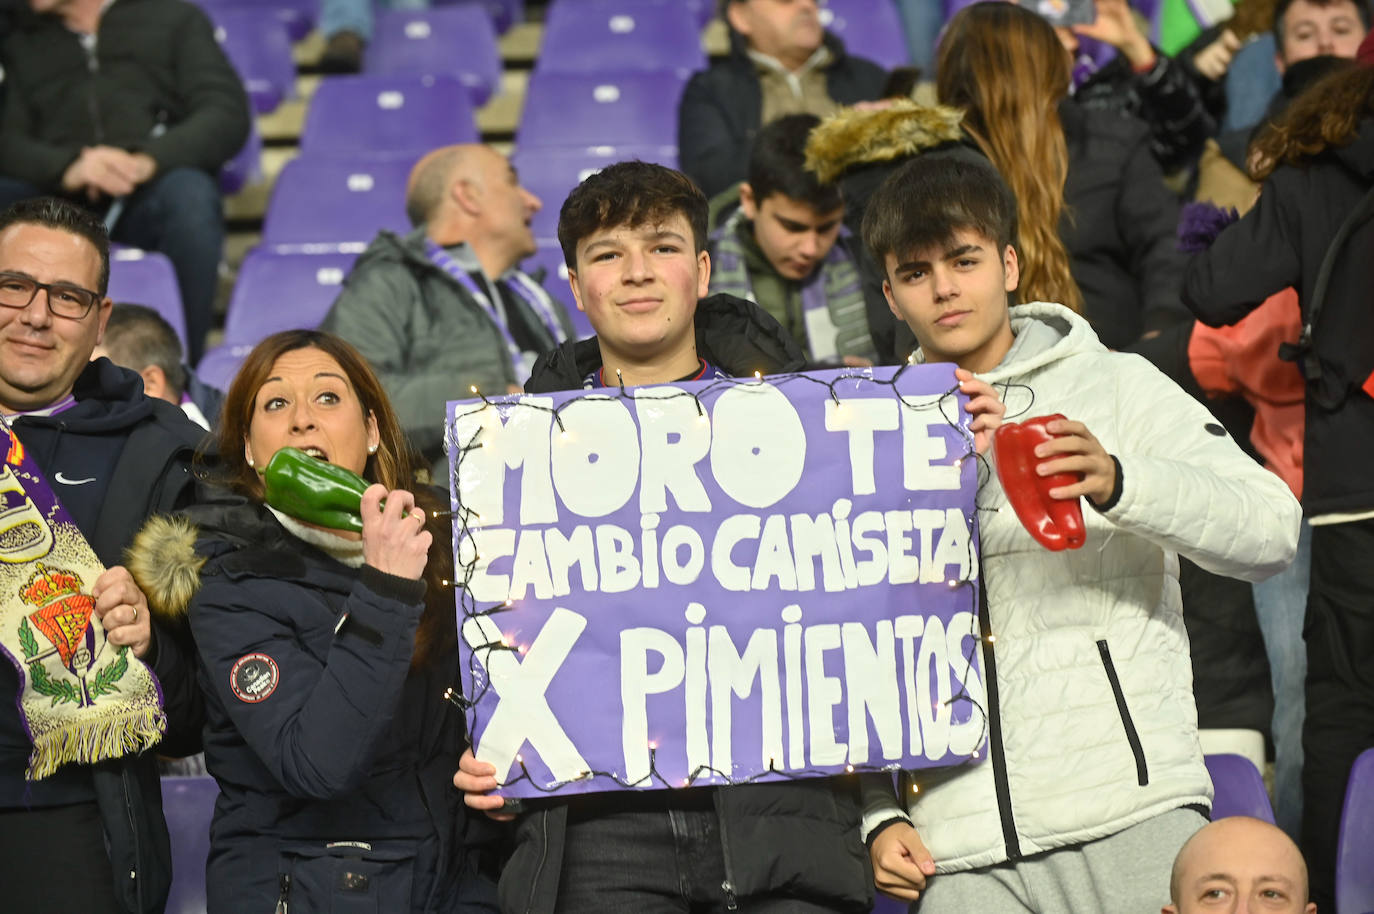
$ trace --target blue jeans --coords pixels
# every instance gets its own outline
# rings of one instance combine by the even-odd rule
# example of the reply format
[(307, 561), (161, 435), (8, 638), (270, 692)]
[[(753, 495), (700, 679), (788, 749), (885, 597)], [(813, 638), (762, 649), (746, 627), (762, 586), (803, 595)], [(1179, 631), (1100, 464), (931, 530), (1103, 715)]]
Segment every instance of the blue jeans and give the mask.
[(933, 78), (934, 52), (936, 40), (944, 23), (943, 0), (899, 0), (898, 5), (913, 66), (920, 67), (926, 79)]
[[(373, 0), (321, 0), (318, 27), (327, 38), (341, 31), (351, 31), (360, 36), (365, 42), (371, 39), (373, 31)], [(381, 0), (381, 5), (387, 8), (401, 10), (423, 10), (429, 7), (429, 0)]]
[(1271, 728), (1275, 747), (1274, 802), (1276, 823), (1296, 841), (1299, 836), (1302, 814), (1302, 734), (1305, 708), (1304, 687), (1307, 668), (1306, 648), (1302, 634), (1311, 564), (1311, 527), (1303, 521), (1296, 556), (1288, 568), (1268, 579), (1253, 585), (1255, 608), (1268, 655), (1274, 701), (1274, 711)]
[[(190, 363), (198, 361), (211, 323), (225, 233), (221, 198), (216, 179), (200, 169), (176, 168), (160, 174), (128, 196), (110, 235), (113, 241), (166, 255), (175, 268), (186, 321)], [(16, 201), (50, 192), (18, 180), (0, 177), (0, 209)]]

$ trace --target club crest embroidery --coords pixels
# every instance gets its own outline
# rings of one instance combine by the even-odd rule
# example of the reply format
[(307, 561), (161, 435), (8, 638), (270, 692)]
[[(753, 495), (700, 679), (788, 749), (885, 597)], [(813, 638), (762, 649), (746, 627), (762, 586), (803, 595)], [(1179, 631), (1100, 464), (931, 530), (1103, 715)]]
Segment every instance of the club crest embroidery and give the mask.
[(276, 663), (270, 656), (260, 653), (252, 653), (242, 657), (234, 663), (230, 673), (230, 685), (235, 696), (245, 703), (258, 703), (268, 698), (275, 690), (279, 681), (279, 669)]
[[(112, 659), (95, 670), (96, 633), (91, 624), (95, 601), (84, 589), (81, 576), (75, 572), (51, 567), (40, 564), (18, 595), (23, 604), (39, 607), (20, 620), (18, 634), (34, 691), (51, 698), (53, 705), (70, 702), (82, 707), (89, 706), (100, 696), (120, 691), (118, 684), (128, 670), (127, 650), (122, 647), (116, 650)], [(55, 651), (61, 667), (72, 676), (52, 677), (42, 659)], [(45, 649), (34, 634), (35, 627), (52, 646)]]

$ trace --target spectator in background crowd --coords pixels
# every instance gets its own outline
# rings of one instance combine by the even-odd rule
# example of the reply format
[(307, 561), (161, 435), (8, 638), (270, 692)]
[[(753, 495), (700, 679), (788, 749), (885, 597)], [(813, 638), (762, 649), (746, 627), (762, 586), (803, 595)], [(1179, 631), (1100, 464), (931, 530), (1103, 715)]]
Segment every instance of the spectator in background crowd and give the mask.
[(1215, 133), (1216, 126), (1186, 70), (1151, 44), (1126, 0), (1095, 0), (1096, 19), (1090, 25), (1058, 26), (1054, 29), (1070, 54), (1077, 55), (1080, 36), (1100, 41), (1115, 47), (1119, 53), (1078, 87), (1073, 97), (1079, 105), (1131, 113), (1149, 125), (1151, 147), (1164, 173), (1171, 173), (1193, 166), (1207, 138)]
[(808, 355), (809, 364), (870, 366), (878, 356), (870, 331), (862, 286), (849, 238), (841, 235), (845, 207), (837, 185), (822, 185), (803, 163), (808, 134), (820, 120), (813, 115), (787, 115), (764, 127), (757, 135), (750, 157), (748, 180), (739, 187), (740, 206), (711, 237), (712, 267), (710, 289), (754, 301), (777, 320)]
[(729, 57), (692, 76), (680, 103), (678, 139), (682, 169), (710, 198), (744, 179), (750, 149), (759, 128), (786, 114), (803, 113), (825, 116), (843, 106), (880, 98), (887, 75), (876, 63), (847, 54), (841, 40), (823, 31), (816, 0), (722, 0), (722, 13), (730, 29), (731, 50)]
[[(326, 73), (358, 73), (362, 68), (365, 49), (372, 36), (374, 23), (374, 0), (321, 0), (318, 29), (326, 37), (326, 44), (319, 62), (320, 68)], [(429, 7), (429, 0), (383, 0), (377, 4), (382, 8), (401, 10), (423, 10)]]
[[(965, 110), (964, 126), (1014, 190), (1022, 213), (1020, 243), (1024, 253), (1023, 293), (1045, 300), (1057, 300), (1082, 312), (1107, 347), (1125, 349), (1144, 334), (1189, 319), (1177, 296), (1185, 260), (1175, 247), (1179, 202), (1164, 186), (1160, 167), (1151, 149), (1150, 132), (1138, 119), (1076, 105), (1069, 96), (1071, 58), (1045, 19), (1017, 4), (992, 2), (969, 6), (950, 19), (938, 53), (936, 78), (939, 103)], [(1050, 299), (1034, 292), (1045, 270), (1060, 268), (1066, 259), (1076, 286)]]
[(216, 41), (210, 21), (198, 7), (175, 0), (30, 0), (33, 14), (21, 20), (0, 51), (6, 86), (0, 129), (0, 205), (40, 194), (65, 195), (103, 212), (112, 240), (165, 254), (174, 264), (185, 312), (191, 362), (198, 360), (211, 324), (225, 229), (216, 172), (241, 149), (249, 134), (249, 104), (241, 82)]
[[(94, 581), (95, 611), (112, 645), (127, 645), (156, 674), (169, 728), (157, 751), (183, 755), (199, 748), (202, 711), (192, 665), (193, 649), (181, 625), (151, 621), (145, 597), (123, 565), (123, 551), (147, 516), (184, 506), (197, 495), (190, 464), (203, 432), (174, 407), (143, 395), (137, 374), (91, 356), (108, 320), (108, 237), (96, 216), (68, 201), (34, 198), (0, 212), (0, 410), (107, 571)], [(24, 777), (33, 743), (20, 715), (21, 680), (13, 663), (0, 661), (0, 876), (6, 912), (29, 914), (58, 910), (131, 914), (162, 911), (171, 879), (171, 858), (154, 753), (127, 754), (109, 745), (96, 749), (97, 765), (68, 764), (37, 782)]]
[(119, 366), (133, 370), (142, 377), (145, 394), (179, 406), (193, 422), (210, 431), (210, 420), (189, 394), (191, 371), (184, 363), (182, 347), (174, 329), (156, 310), (145, 306), (127, 303), (116, 303), (111, 310), (102, 343), (96, 347), (93, 358), (106, 357)]
[(471, 396), (472, 386), (484, 393), (503, 394), (521, 388), (537, 357), (574, 335), (566, 310), (516, 265), (536, 249), (529, 222), (542, 203), (522, 185), (507, 158), (483, 145), (458, 145), (435, 150), (421, 159), (410, 173), (405, 206), (414, 230), (402, 237), (383, 230), (358, 259), (321, 327), (355, 345), (378, 373), (411, 443), (434, 468), (436, 482), (447, 483), (447, 461), (443, 446), (443, 403)]
[(1372, 285), (1367, 254), (1374, 242), (1374, 42), (1368, 35), (1357, 52), (1358, 67), (1347, 65), (1304, 92), (1256, 142), (1254, 177), (1264, 181), (1257, 205), (1190, 262), (1182, 297), (1199, 319), (1210, 325), (1234, 324), (1276, 292), (1296, 287), (1306, 329), (1293, 353), (1306, 379), (1303, 504), (1311, 529), (1311, 569), (1303, 633), (1307, 654), (1301, 844), (1311, 869), (1312, 896), (1321, 911), (1333, 910), (1335, 862), (1339, 824), (1349, 770), (1360, 752), (1374, 745), (1374, 564), (1374, 486), (1365, 470), (1365, 457), (1374, 444), (1374, 311), (1369, 306)]
[(1162, 914), (1240, 914), (1246, 912), (1273, 914), (1317, 914), (1318, 906), (1308, 900), (1308, 870), (1299, 849), (1285, 833), (1269, 823), (1247, 817), (1227, 817), (1208, 824), (1189, 839), (1177, 855), (1170, 878), (1170, 904), (1162, 908)]
[[(1236, 34), (1259, 30), (1254, 20), (1263, 13), (1264, 0), (1243, 0), (1234, 18), (1209, 30), (1179, 56), (1197, 73), (1212, 107), (1224, 115), (1223, 128), (1218, 140), (1225, 157), (1244, 171), (1246, 167), (1245, 153), (1250, 142), (1258, 133), (1256, 126), (1270, 122), (1313, 81), (1326, 74), (1333, 59), (1351, 59), (1369, 27), (1370, 13), (1365, 0), (1271, 0), (1272, 18), (1265, 21), (1271, 32), (1243, 48)], [(1225, 82), (1225, 103), (1216, 101), (1217, 87)], [(1273, 48), (1272, 57), (1264, 51)]]

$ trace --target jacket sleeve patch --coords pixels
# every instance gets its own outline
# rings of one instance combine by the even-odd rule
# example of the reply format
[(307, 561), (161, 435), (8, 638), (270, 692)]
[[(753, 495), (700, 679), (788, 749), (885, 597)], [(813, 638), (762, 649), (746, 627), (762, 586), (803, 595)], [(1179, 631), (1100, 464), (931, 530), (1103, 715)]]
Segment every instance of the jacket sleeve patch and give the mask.
[(245, 703), (255, 704), (264, 701), (275, 691), (280, 679), (279, 669), (275, 661), (268, 655), (261, 653), (250, 653), (240, 658), (234, 663), (230, 672), (230, 686), (235, 696)]

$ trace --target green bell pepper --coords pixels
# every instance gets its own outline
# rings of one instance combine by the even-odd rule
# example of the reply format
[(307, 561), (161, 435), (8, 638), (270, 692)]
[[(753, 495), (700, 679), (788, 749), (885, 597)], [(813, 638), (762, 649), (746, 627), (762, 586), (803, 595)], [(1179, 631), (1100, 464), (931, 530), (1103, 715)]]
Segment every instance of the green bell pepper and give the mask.
[(350, 470), (310, 456), (293, 447), (283, 447), (275, 453), (263, 471), (266, 504), (302, 522), (332, 529), (361, 532), (361, 495), (371, 484)]

